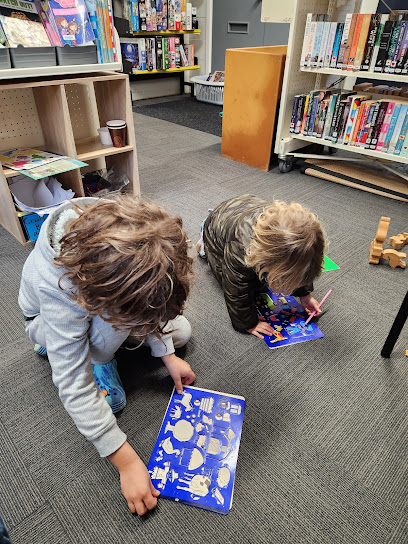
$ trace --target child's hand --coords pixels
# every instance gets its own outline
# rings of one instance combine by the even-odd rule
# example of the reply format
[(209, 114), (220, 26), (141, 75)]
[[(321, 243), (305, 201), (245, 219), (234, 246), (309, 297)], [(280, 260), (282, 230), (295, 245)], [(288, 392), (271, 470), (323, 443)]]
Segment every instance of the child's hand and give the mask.
[(181, 385), (189, 385), (194, 382), (196, 376), (187, 362), (182, 359), (178, 357), (173, 353), (162, 357), (163, 362), (167, 368), (170, 375), (173, 379), (177, 391), (180, 395), (183, 389)]
[(309, 315), (314, 312), (316, 316), (320, 315), (322, 312), (320, 308), (319, 309), (319, 304), (317, 300), (311, 295), (309, 293), (309, 295), (301, 297), (300, 296), (300, 301), (304, 309)]
[(157, 503), (157, 498), (161, 493), (153, 487), (150, 476), (145, 465), (130, 445), (126, 441), (118, 450), (109, 456), (110, 461), (118, 468), (120, 475), (121, 487), (122, 493), (126, 500), (130, 511), (141, 516), (156, 507)]
[(263, 335), (271, 336), (273, 333), (273, 329), (269, 323), (265, 322), (264, 318), (263, 317), (259, 317), (259, 319), (258, 324), (254, 327), (246, 331), (262, 339), (264, 339)]

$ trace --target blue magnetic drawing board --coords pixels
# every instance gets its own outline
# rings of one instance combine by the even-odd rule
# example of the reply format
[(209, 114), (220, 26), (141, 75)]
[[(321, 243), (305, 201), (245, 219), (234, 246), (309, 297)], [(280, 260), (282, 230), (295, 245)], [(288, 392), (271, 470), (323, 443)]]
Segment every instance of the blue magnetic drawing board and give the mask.
[(266, 319), (270, 324), (274, 330), (274, 335), (270, 336), (264, 335), (265, 343), (272, 349), (292, 344), (324, 337), (324, 335), (312, 320), (305, 326), (308, 315), (297, 301), (291, 296), (285, 295), (269, 290), (258, 294), (256, 301), (258, 313)]
[(149, 462), (148, 468), (153, 484), (161, 493), (161, 497), (224, 514), (228, 513), (232, 504), (235, 474), (245, 406), (245, 398), (238, 396), (189, 386), (183, 388), (183, 394), (178, 394), (174, 389), (167, 408), (160, 431)]

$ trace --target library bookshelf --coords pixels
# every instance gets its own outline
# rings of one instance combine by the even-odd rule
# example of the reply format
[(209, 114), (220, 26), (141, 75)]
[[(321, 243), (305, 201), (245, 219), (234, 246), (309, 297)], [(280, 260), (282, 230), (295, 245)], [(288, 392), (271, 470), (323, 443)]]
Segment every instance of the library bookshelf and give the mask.
[[(404, 75), (361, 71), (347, 71), (331, 68), (314, 68), (300, 67), (300, 63), (307, 13), (328, 13), (328, 21), (344, 21), (347, 13), (375, 13), (378, 6), (379, 0), (345, 0), (341, 2), (334, 0), (292, 0), (293, 7), (288, 20), (290, 25), (287, 54), (283, 81), (278, 123), (276, 135), (275, 151), (278, 155), (280, 171), (284, 173), (290, 171), (294, 157), (299, 155), (298, 151), (312, 143), (317, 143), (328, 147), (331, 154), (335, 153), (338, 148), (356, 155), (356, 160), (361, 161), (378, 162), (388, 170), (401, 176), (408, 197), (407, 177), (399, 170), (392, 167), (392, 163), (408, 163), (407, 158), (364, 149), (358, 147), (334, 143), (320, 138), (308, 137), (298, 134), (290, 134), (290, 127), (293, 101), (295, 95), (304, 93), (316, 88), (327, 87), (336, 82), (336, 86), (341, 86), (345, 89), (351, 90), (357, 78), (361, 77), (368, 81), (373, 80), (391, 81), (408, 83), (408, 76)], [(321, 155), (321, 159), (330, 158), (332, 161), (336, 157)], [(302, 157), (309, 158), (305, 152)]]
[(158, 69), (152, 70), (133, 70), (133, 75), (152, 74), (157, 73), (155, 74), (177, 73), (191, 70), (195, 70), (200, 69), (200, 65), (196, 65), (192, 66), (188, 66), (179, 68), (171, 68), (163, 70), (156, 70)]
[[(125, 189), (136, 196), (140, 194), (136, 146), (128, 75), (112, 72), (100, 72), (95, 74), (69, 76), (58, 78), (48, 78), (4, 81), (0, 83), (0, 118), (4, 120), (0, 125), (1, 151), (16, 148), (28, 147), (41, 149), (78, 159), (89, 164), (85, 167), (56, 175), (64, 189), (72, 189), (77, 197), (84, 196), (81, 173), (117, 165), (126, 173), (130, 183)], [(6, 168), (0, 168), (0, 222), (21, 244), (28, 244), (8, 186), (19, 172)], [(127, 145), (121, 148), (101, 145), (97, 129), (113, 119), (125, 119), (127, 124)]]

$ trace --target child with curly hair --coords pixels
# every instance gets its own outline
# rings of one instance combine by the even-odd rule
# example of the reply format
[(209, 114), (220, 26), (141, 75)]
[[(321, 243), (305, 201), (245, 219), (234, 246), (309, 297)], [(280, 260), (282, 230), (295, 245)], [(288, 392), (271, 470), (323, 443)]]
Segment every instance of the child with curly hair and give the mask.
[(23, 269), (18, 302), (26, 319), (26, 333), (35, 344), (35, 351), (48, 357), (52, 370), (52, 377), (64, 406), (79, 430), (95, 446), (102, 457), (107, 457), (119, 470), (122, 491), (131, 512), (142, 515), (156, 506), (159, 493), (152, 485), (147, 469), (118, 425), (114, 413), (124, 408), (126, 397), (117, 369), (115, 353), (130, 334), (149, 346), (154, 357), (161, 357), (179, 392), (194, 381), (195, 375), (188, 363), (175, 355), (175, 348), (185, 345), (191, 334), (190, 324), (182, 314), (189, 292), (193, 261), (188, 255), (188, 245), (181, 219), (173, 217), (160, 206), (131, 196), (122, 196), (114, 200), (99, 200), (95, 198), (80, 198), (64, 203), (52, 212), (42, 227), (38, 240)]
[(298, 296), (303, 307), (309, 314), (315, 311), (317, 316), (321, 313), (316, 300), (311, 294), (313, 287), (312, 282), (321, 274), (324, 255), (325, 239), (321, 224), (315, 215), (299, 204), (276, 201), (268, 202), (252, 195), (243, 195), (223, 202), (210, 212), (203, 225), (202, 238), (204, 250), (199, 253), (206, 256), (211, 269), (223, 289), (228, 312), (234, 329), (252, 334), (260, 338), (272, 334), (272, 327), (261, 319), (257, 312), (255, 298), (259, 291), (267, 287), (279, 292)]

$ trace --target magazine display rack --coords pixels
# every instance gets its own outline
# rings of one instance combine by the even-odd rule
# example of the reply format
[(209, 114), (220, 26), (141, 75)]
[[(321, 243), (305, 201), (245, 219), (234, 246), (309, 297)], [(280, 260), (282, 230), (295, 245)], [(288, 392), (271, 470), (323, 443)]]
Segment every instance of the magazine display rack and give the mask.
[[(379, 0), (345, 0), (341, 2), (334, 0), (293, 0), (293, 10), (287, 21), (290, 25), (287, 55), (283, 81), (275, 150), (279, 157), (279, 167), (281, 172), (289, 172), (292, 166), (293, 158), (300, 155), (304, 158), (335, 159), (331, 156), (299, 154), (295, 152), (307, 145), (315, 143), (327, 146), (331, 154), (335, 153), (337, 149), (342, 149), (356, 154), (356, 161), (380, 162), (381, 166), (408, 181), (408, 177), (392, 166), (392, 162), (408, 164), (408, 158), (401, 157), (359, 147), (334, 143), (320, 138), (304, 136), (300, 134), (293, 134), (289, 133), (294, 96), (307, 92), (312, 89), (328, 86), (336, 81), (341, 80), (336, 86), (341, 86), (345, 89), (351, 90), (357, 77), (364, 77), (367, 81), (380, 79), (391, 81), (408, 82), (408, 77), (396, 74), (365, 72), (343, 72), (339, 69), (323, 68), (300, 68), (300, 63), (307, 13), (327, 13), (330, 21), (344, 21), (347, 13), (376, 13)], [(273, 0), (262, 0), (269, 3)], [(349, 161), (354, 159), (347, 157)]]
[[(46, 78), (0, 83), (0, 118), (4, 120), (0, 125), (1, 151), (22, 147), (39, 148), (87, 162), (89, 166), (56, 175), (64, 189), (72, 189), (77, 197), (84, 196), (81, 173), (118, 165), (126, 174), (130, 182), (125, 189), (136, 195), (140, 194), (138, 170), (132, 110), (128, 75), (111, 72), (82, 76), (65, 77), (60, 79)], [(0, 166), (0, 223), (23, 244), (27, 243), (9, 188), (9, 183), (19, 172)], [(105, 146), (101, 144), (97, 129), (113, 119), (124, 119), (127, 124), (127, 141), (124, 147)]]

